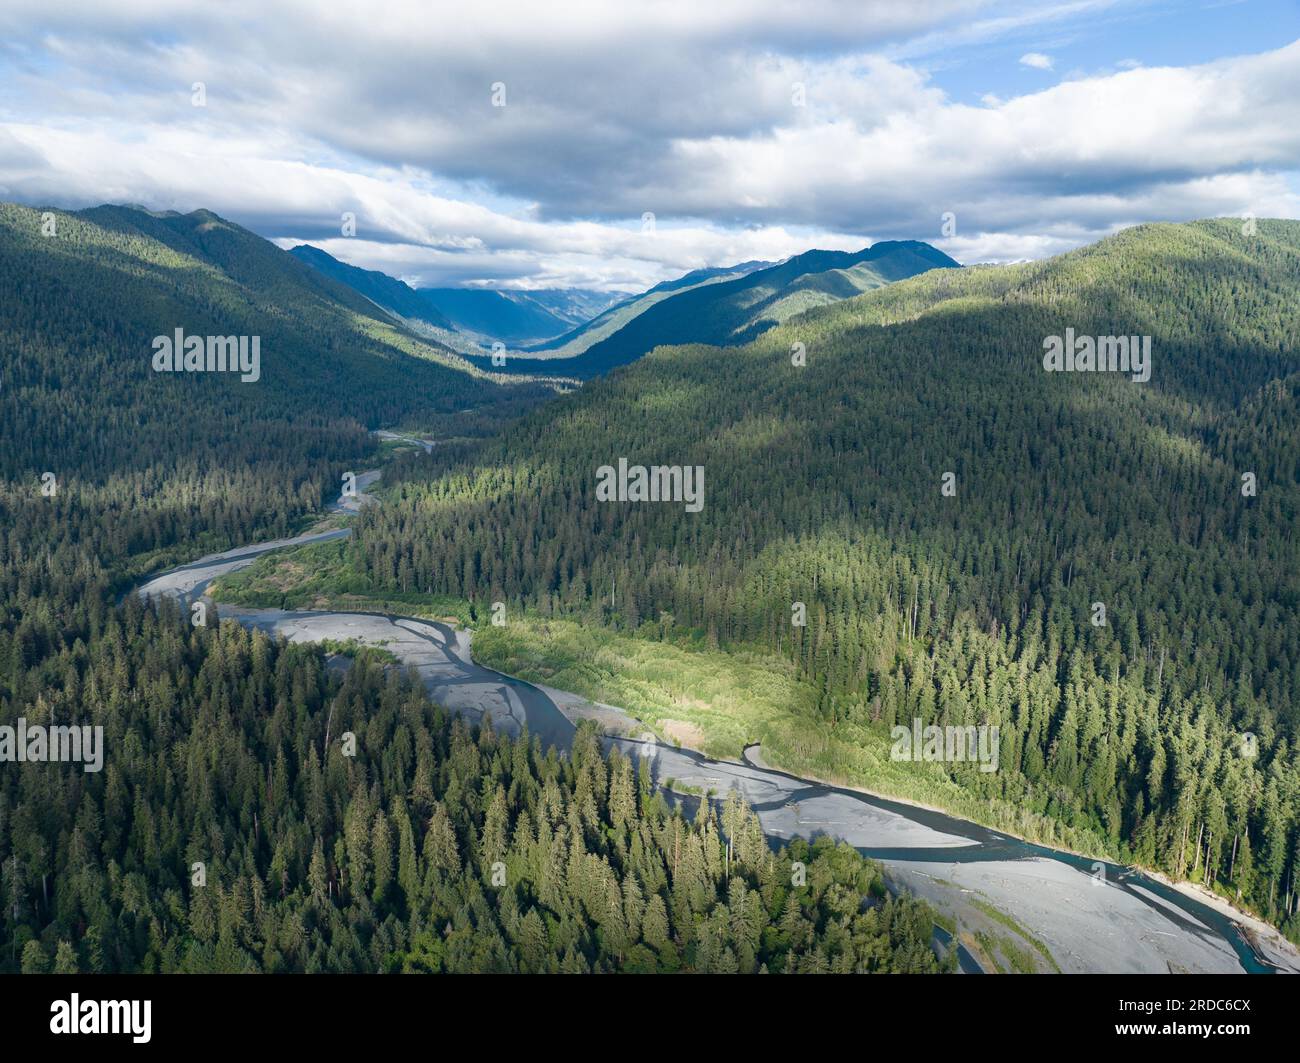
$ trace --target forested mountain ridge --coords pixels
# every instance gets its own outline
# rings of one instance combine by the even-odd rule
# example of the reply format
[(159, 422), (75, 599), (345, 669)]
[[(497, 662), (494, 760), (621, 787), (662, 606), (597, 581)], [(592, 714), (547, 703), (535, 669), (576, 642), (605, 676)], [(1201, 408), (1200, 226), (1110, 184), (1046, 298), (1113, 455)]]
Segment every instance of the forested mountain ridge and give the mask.
[[(51, 468), (73, 456), (80, 466), (91, 460), (101, 472), (130, 466), (169, 449), (154, 431), (172, 435), (180, 424), (201, 422), (208, 408), (233, 416), (283, 419), (286, 412), (336, 421), (345, 417), (371, 426), (396, 422), (416, 410), (450, 415), (466, 407), (513, 403), (515, 394), (541, 395), (537, 386), (509, 387), (482, 376), (446, 349), (427, 344), (400, 329), (354, 291), (315, 272), (261, 238), (202, 210), (189, 215), (155, 215), (129, 208), (103, 207), (74, 214), (54, 213), (55, 235), (42, 236), (42, 212), (4, 205), (0, 209), (0, 295), (5, 346), (15, 356), (5, 361), (4, 397), (11, 469)], [(257, 335), (261, 343), (260, 380), (246, 384), (230, 373), (156, 373), (151, 366), (153, 336), (171, 336), (177, 327), (192, 335)], [(113, 422), (133, 425), (131, 438), (107, 428)]]
[[(814, 691), (799, 733), (751, 734), (781, 766), (870, 785), (861, 773), (897, 721), (1001, 727), (1001, 771), (952, 765), (953, 776), (1011, 829), (1019, 809), (1063, 822), (1101, 847), (1179, 876), (1218, 884), (1297, 935), (1295, 875), (1300, 868), (1300, 545), (1295, 534), (1300, 505), (1300, 222), (1262, 221), (1248, 235), (1238, 219), (1133, 228), (1089, 248), (1031, 265), (935, 271), (796, 317), (742, 348), (667, 348), (586, 386), (474, 452), (409, 460), (401, 500), (363, 514), (354, 555), (378, 587), (452, 595), (672, 640), (785, 654)], [(595, 469), (623, 458), (631, 464), (703, 465), (708, 476), (702, 513), (678, 505), (597, 503)], [(1070, 328), (1088, 336), (1151, 335), (1151, 381), (1116, 373), (1043, 371), (1044, 339)], [(791, 626), (794, 602), (807, 605), (807, 627)], [(804, 344), (807, 365), (792, 365), (792, 345)], [(1257, 756), (1241, 756), (1245, 734), (1257, 741)]]
[(694, 270), (678, 278), (658, 284), (637, 295), (625, 298), (585, 324), (545, 343), (531, 345), (524, 350), (530, 355), (557, 358), (574, 358), (595, 344), (619, 331), (632, 319), (658, 303), (682, 291), (701, 286), (739, 278), (759, 269), (771, 266), (770, 262), (750, 261), (732, 266), (705, 268)]
[[(287, 534), (337, 492), (340, 471), (358, 466), (375, 447), (365, 428), (413, 417), (470, 434), (551, 393), (533, 384), (498, 383), (397, 327), (356, 293), (314, 272), (262, 239), (207, 212), (157, 215), (133, 208), (105, 207), (74, 213), (0, 205), (0, 442), (4, 456), (0, 502), (0, 572), (5, 624), (36, 657), (102, 615), (109, 594), (132, 574), (242, 543)], [(154, 372), (152, 339), (181, 327), (187, 335), (260, 336), (260, 379), (247, 383), (231, 372)]]
[(637, 359), (658, 346), (691, 343), (706, 343), (729, 346), (747, 342), (795, 314), (934, 269), (956, 268), (959, 264), (930, 245), (915, 241), (883, 241), (857, 252), (810, 250), (779, 263), (690, 286), (654, 302), (573, 357), (555, 358), (533, 368), (527, 359), (514, 359), (510, 365), (517, 371), (533, 370), (586, 379)]
[[(699, 342), (736, 345), (795, 315), (931, 269), (958, 267), (955, 261), (929, 245), (915, 241), (884, 241), (856, 253), (812, 250), (777, 263), (747, 262), (735, 266), (697, 270), (617, 302), (565, 331), (564, 310), (551, 307), (567, 293), (469, 289), (414, 289), (384, 274), (352, 267), (307, 244), (291, 249), (291, 253), (317, 270), (348, 285), (488, 371), (494, 367), (484, 349), (495, 341), (514, 349), (508, 352), (510, 370), (584, 379), (631, 361), (659, 345)], [(579, 308), (595, 309), (598, 304), (577, 299)]]
[[(746, 809), (727, 808), (733, 851), (727, 856), (717, 816), (707, 807), (691, 822), (670, 812), (625, 759), (604, 759), (590, 734), (566, 758), (451, 722), (419, 686), (363, 653), (340, 680), (322, 648), (276, 644), (233, 623), (197, 627), (171, 603), (152, 608), (121, 592), (135, 573), (291, 530), (338, 490), (337, 471), (372, 456), (366, 425), (411, 415), (473, 431), (459, 404), (476, 403), (485, 422), (538, 397), (535, 384), (513, 389), (472, 372), (390, 324), (363, 299), (211, 213), (154, 216), (124, 207), (55, 215), (54, 233), (42, 235), (45, 212), (0, 205), (0, 397), (5, 465), (0, 504), (0, 724), (102, 726), (102, 771), (74, 763), (7, 763), (0, 777), (0, 971), (235, 971), (938, 970), (929, 942), (935, 915), (922, 903), (884, 898), (879, 871), (851, 851), (823, 845), (773, 854)], [(151, 338), (179, 327), (189, 334), (260, 334), (263, 376), (250, 384), (206, 373), (153, 374)], [(338, 736), (350, 728), (360, 738), (359, 756), (344, 757)], [(807, 885), (790, 872), (793, 859), (807, 864)]]
[[(906, 283), (883, 287), (866, 297), (810, 311), (809, 322), (833, 331), (854, 324), (894, 325), (928, 315), (964, 314), (966, 324), (997, 312), (996, 327), (1050, 328), (1037, 340), (1071, 326), (1079, 333), (1153, 335), (1164, 347), (1153, 382), (1157, 388), (1210, 400), (1226, 392), (1232, 400), (1289, 371), (1296, 344), (1293, 331), (1295, 275), (1300, 258), (1300, 227), (1288, 220), (1267, 221), (1248, 237), (1237, 218), (1178, 224), (1137, 225), (1098, 243), (1053, 258), (1009, 266), (973, 266), (957, 272), (932, 272)], [(1145, 299), (1148, 289), (1159, 297), (1154, 306)]]
[(604, 313), (619, 298), (616, 294), (577, 289), (552, 290), (417, 288), (381, 272), (352, 266), (313, 246), (301, 245), (291, 248), (289, 253), (314, 269), (350, 287), (432, 339), (461, 353), (480, 353), (494, 341), (515, 344), (527, 344), (556, 337)]
[(363, 269), (338, 260), (326, 252), (311, 245), (299, 245), (290, 249), (290, 254), (319, 272), (352, 288), (379, 306), (407, 319), (422, 321), (435, 328), (451, 331), (455, 326), (405, 282), (378, 271)]

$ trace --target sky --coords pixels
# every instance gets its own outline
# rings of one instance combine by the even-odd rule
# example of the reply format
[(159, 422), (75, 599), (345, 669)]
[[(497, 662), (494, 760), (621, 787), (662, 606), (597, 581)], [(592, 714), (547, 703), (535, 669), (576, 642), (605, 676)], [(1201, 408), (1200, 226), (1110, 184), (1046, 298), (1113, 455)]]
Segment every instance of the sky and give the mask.
[(1181, 2), (1154, 0), (625, 0), (335, 1), (273, 0), (5, 0), (0, 7), (0, 199), (70, 209), (112, 202), (165, 210), (210, 209), (286, 247), (308, 241), (345, 261), (423, 285), (639, 290), (697, 268), (780, 258), (814, 247), (854, 251), (882, 239), (924, 239), (963, 262), (1010, 261), (1054, 255), (1132, 224), (1219, 216), (1300, 217), (1300, 0)]

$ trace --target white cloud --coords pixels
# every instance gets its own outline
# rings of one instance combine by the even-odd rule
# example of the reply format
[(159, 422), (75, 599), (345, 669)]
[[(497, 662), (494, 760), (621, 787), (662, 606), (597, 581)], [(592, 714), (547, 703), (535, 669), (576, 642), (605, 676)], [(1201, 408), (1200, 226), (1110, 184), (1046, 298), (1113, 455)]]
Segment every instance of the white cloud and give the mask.
[[(1294, 197), (1279, 202), (1273, 190), (1279, 174), (1300, 169), (1300, 124), (1295, 123), (1293, 101), (1300, 93), (1300, 46), (1299, 42), (1273, 53), (1188, 68), (1150, 68), (1072, 81), (1035, 93), (978, 107), (933, 100), (867, 129), (852, 121), (784, 126), (763, 135), (684, 141), (676, 145), (680, 192), (689, 210), (704, 214), (741, 202), (757, 215), (779, 211), (784, 219), (853, 229), (858, 217), (874, 218), (873, 230), (922, 236), (944, 210), (961, 213), (987, 231), (1039, 232), (1054, 221), (1104, 228), (1134, 216), (1137, 203), (1156, 213), (1134, 220), (1164, 220), (1178, 217), (1171, 209), (1190, 209), (1193, 217), (1224, 209), (1240, 214), (1263, 196), (1294, 214)], [(1216, 180), (1233, 174), (1236, 201), (1203, 192), (1226, 187)]]
[[(703, 265), (782, 257), (811, 246), (854, 248), (884, 236), (931, 239), (961, 260), (1032, 257), (1075, 245), (1129, 223), (1235, 213), (1300, 215), (1288, 175), (1300, 170), (1300, 127), (1293, 110), (1300, 93), (1300, 46), (1191, 67), (1145, 67), (1077, 77), (1029, 95), (987, 94), (981, 106), (953, 101), (905, 53), (944, 39), (985, 40), (1051, 19), (1091, 17), (1104, 0), (1081, 0), (1007, 14), (976, 0), (922, 6), (903, 0), (861, 4), (673, 0), (657, 5), (493, 3), (433, 19), (424, 4), (309, 5), (303, 0), (239, 0), (220, 6), (177, 0), (41, 3), (13, 0), (0, 11), (0, 36), (27, 44), (0, 52), (0, 187), (6, 197), (79, 206), (113, 200), (181, 210), (208, 207), (282, 241), (310, 240), (350, 261), (434, 283), (471, 282), (640, 287)], [(942, 213), (956, 212), (960, 235), (946, 244), (939, 237)], [(359, 240), (339, 239), (339, 215), (357, 213)], [(206, 82), (208, 107), (191, 107), (192, 82)], [(491, 107), (490, 85), (507, 83), (507, 107)], [(639, 232), (645, 210), (659, 217), (653, 238)], [(1020, 62), (1048, 70), (1051, 58), (1031, 51)], [(961, 18), (990, 10), (966, 31)]]
[(1022, 65), (1033, 68), (1043, 70), (1051, 70), (1053, 66), (1053, 58), (1043, 53), (1035, 52), (1030, 52), (1021, 56), (1019, 61)]

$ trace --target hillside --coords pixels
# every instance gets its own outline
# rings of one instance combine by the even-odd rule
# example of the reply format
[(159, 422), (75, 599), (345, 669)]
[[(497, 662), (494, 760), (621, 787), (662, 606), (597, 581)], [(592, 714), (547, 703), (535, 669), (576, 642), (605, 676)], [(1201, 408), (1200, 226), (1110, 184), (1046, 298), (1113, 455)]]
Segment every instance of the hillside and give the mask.
[(937, 268), (955, 268), (959, 264), (930, 245), (913, 241), (885, 241), (856, 253), (811, 250), (780, 263), (730, 276), (711, 277), (640, 304), (635, 314), (625, 315), (593, 342), (565, 347), (578, 353), (571, 357), (549, 357), (546, 364), (533, 367), (524, 358), (511, 361), (514, 372), (539, 371), (586, 379), (636, 360), (657, 346), (696, 343), (730, 346), (745, 343), (798, 313)]
[(454, 331), (454, 325), (430, 303), (404, 282), (377, 271), (363, 269), (343, 262), (323, 251), (310, 245), (300, 245), (290, 249), (289, 253), (314, 269), (357, 291), (379, 307), (390, 311), (402, 318), (424, 323), (437, 329)]
[(298, 245), (289, 253), (314, 269), (354, 289), (377, 306), (392, 313), (423, 336), (459, 352), (480, 354), (495, 341), (516, 345), (544, 341), (584, 325), (621, 300), (620, 294), (576, 289), (516, 290), (508, 289), (416, 288), (383, 273), (350, 265), (311, 245)]
[[(743, 735), (782, 768), (865, 785), (896, 721), (1001, 727), (1001, 771), (988, 775), (960, 763), (947, 768), (985, 820), (1051, 841), (1054, 823), (1099, 849), (1227, 890), (1282, 924), (1294, 909), (1300, 823), (1300, 556), (1300, 439), (1294, 431), (1300, 387), (1300, 222), (1260, 221), (1257, 236), (1243, 236), (1239, 220), (1138, 227), (1079, 251), (1031, 265), (931, 271), (812, 311), (728, 352), (722, 373), (716, 348), (696, 345), (655, 353), (530, 417), (476, 451), (410, 459), (402, 501), (366, 512), (351, 555), (376, 585), (485, 601), (506, 600), (522, 640), (544, 676), (550, 616), (701, 652), (759, 652), (787, 659), (806, 693), (797, 705)], [(619, 461), (704, 467), (704, 506), (597, 502), (596, 469)], [(1044, 339), (1070, 329), (1089, 336), (1150, 335), (1150, 381), (1136, 384), (1127, 373), (1044, 372)], [(672, 712), (709, 732), (710, 708), (684, 701)], [(573, 668), (598, 677), (603, 661), (597, 646)], [(1242, 734), (1256, 736), (1258, 757), (1241, 757)], [(791, 343), (806, 345), (807, 365), (791, 365)], [(807, 626), (791, 625), (794, 602), (806, 605)], [(707, 327), (734, 335), (734, 317)]]
[(638, 295), (621, 300), (590, 321), (550, 341), (525, 348), (527, 355), (538, 358), (573, 358), (620, 330), (630, 321), (658, 303), (680, 292), (705, 285), (740, 278), (755, 270), (767, 267), (772, 263), (751, 261), (733, 266), (694, 270), (676, 279), (663, 282)]
[[(11, 562), (25, 565), (30, 543), (40, 542), (74, 570), (91, 553), (101, 567), (96, 579), (120, 579), (123, 567), (161, 550), (217, 546), (292, 529), (300, 514), (318, 509), (325, 491), (337, 490), (336, 474), (374, 449), (365, 429), (410, 420), (464, 434), (480, 432), (551, 393), (533, 383), (518, 386), (482, 375), (443, 348), (419, 341), (355, 292), (315, 272), (261, 238), (204, 210), (181, 216), (112, 206), (55, 215), (55, 235), (42, 235), (43, 211), (0, 204), (0, 344), (7, 354), (0, 369), (0, 442), (4, 451), (2, 515)], [(257, 380), (243, 381), (236, 372), (154, 372), (154, 337), (173, 338), (177, 329), (194, 338), (240, 336), (258, 339)], [(44, 473), (53, 475), (54, 494), (39, 493)]]
[(459, 332), (467, 334), (482, 346), (498, 341), (511, 345), (526, 345), (556, 337), (601, 312), (618, 299), (617, 294), (594, 293), (582, 290), (534, 291), (500, 289), (442, 288), (420, 288), (416, 293), (438, 313), (450, 321)]
[[(19, 356), (5, 364), (5, 428), (12, 469), (33, 469), (77, 455), (108, 471), (176, 448), (177, 441), (149, 443), (155, 431), (170, 437), (179, 423), (199, 423), (217, 411), (238, 419), (350, 419), (368, 426), (397, 422), (412, 415), (451, 417), (467, 407), (513, 406), (546, 393), (534, 385), (504, 385), (471, 369), (451, 351), (416, 339), (350, 288), (322, 276), (263, 239), (208, 212), (158, 215), (123, 207), (100, 207), (74, 214), (57, 213), (57, 236), (41, 236), (41, 212), (4, 204), (0, 211), (0, 324), (7, 347)], [(260, 379), (244, 383), (230, 373), (156, 373), (152, 367), (152, 338), (181, 328), (189, 335), (260, 336)], [(132, 425), (132, 439), (108, 439), (113, 423)]]

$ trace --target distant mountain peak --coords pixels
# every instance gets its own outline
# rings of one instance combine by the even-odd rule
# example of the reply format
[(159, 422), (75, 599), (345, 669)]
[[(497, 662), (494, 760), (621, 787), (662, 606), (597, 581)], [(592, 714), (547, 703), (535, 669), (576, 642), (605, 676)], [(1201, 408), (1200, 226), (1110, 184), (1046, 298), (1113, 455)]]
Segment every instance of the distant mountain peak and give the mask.
[[(569, 358), (538, 358), (534, 371), (586, 378), (633, 361), (658, 346), (697, 343), (730, 346), (744, 343), (799, 313), (938, 268), (960, 268), (959, 262), (921, 240), (881, 241), (855, 252), (812, 248), (777, 263), (748, 263), (736, 268), (738, 275), (728, 275), (722, 270), (701, 270), (649, 290), (635, 313), (609, 312), (627, 318)], [(585, 330), (579, 330), (546, 347), (561, 350)]]

